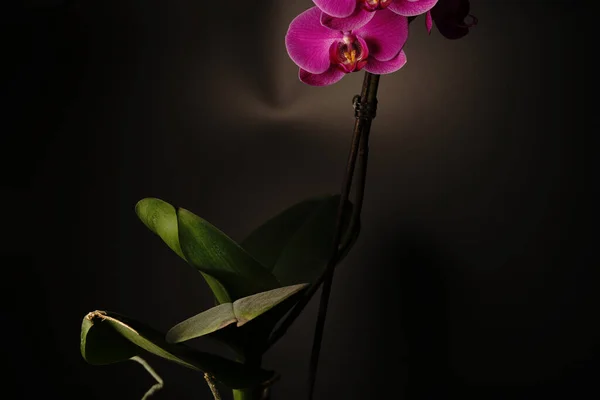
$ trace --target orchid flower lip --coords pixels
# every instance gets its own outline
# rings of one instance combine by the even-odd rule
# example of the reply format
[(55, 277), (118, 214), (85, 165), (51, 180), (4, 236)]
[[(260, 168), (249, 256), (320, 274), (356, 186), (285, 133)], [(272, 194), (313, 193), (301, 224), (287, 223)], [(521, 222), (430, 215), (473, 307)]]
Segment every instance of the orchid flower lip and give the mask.
[(331, 64), (335, 66), (343, 72), (348, 73), (358, 71), (362, 69), (366, 65), (369, 53), (366, 42), (361, 38), (352, 34), (345, 34), (342, 38), (333, 42), (330, 48), (330, 58)]
[(388, 7), (394, 0), (358, 0), (360, 4), (360, 7), (365, 10), (371, 12), (384, 9)]

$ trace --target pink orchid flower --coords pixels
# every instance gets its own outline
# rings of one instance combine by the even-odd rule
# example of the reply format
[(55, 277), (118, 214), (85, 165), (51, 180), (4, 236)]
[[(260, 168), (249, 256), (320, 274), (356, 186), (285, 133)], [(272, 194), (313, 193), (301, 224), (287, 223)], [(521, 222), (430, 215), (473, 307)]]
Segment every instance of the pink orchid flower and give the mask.
[(291, 59), (300, 67), (299, 77), (302, 82), (315, 86), (325, 86), (333, 84), (341, 79), (348, 73), (364, 70), (374, 74), (387, 74), (399, 70), (406, 62), (406, 57), (402, 49), (408, 37), (408, 19), (385, 9), (379, 12), (366, 24), (358, 29), (345, 31), (334, 30), (324, 26), (320, 23), (321, 11), (318, 7), (313, 7), (298, 15), (291, 23), (285, 38), (286, 48)]
[(323, 12), (321, 19), (322, 24), (330, 28), (344, 31), (358, 28), (370, 21), (376, 13), (373, 11), (387, 9), (397, 14), (408, 17), (415, 16), (429, 12), (439, 0), (312, 0)]

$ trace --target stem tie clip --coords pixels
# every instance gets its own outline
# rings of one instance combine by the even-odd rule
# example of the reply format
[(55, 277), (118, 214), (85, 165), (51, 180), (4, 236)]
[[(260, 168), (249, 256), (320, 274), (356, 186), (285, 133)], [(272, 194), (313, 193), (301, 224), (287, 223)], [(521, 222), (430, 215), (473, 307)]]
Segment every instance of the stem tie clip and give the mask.
[(375, 118), (377, 106), (377, 102), (376, 98), (373, 102), (367, 103), (369, 102), (361, 102), (361, 95), (355, 95), (352, 101), (355, 112), (355, 119), (367, 119), (371, 120)]

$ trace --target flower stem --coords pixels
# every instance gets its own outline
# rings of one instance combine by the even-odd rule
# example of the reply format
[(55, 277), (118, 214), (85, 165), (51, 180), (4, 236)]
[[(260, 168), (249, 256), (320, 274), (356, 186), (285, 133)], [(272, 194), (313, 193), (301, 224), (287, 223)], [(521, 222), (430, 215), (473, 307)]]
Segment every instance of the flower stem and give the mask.
[[(367, 142), (372, 119), (374, 118), (377, 101), (376, 97), (379, 80), (379, 76), (365, 72), (361, 94), (354, 103), (356, 119), (345, 173), (342, 183), (341, 194), (332, 249), (332, 255), (325, 271), (307, 291), (302, 298), (270, 338), (268, 347), (270, 347), (284, 335), (309, 302), (312, 297), (323, 283), (325, 284), (322, 292), (320, 306), (311, 356), (311, 365), (309, 385), (309, 399), (311, 399), (314, 387), (322, 337), (335, 266), (345, 254), (348, 246), (348, 242), (356, 238), (360, 223), (360, 214), (362, 206), (366, 173), (366, 164), (368, 152), (368, 146)], [(357, 193), (357, 200), (349, 229), (348, 239), (340, 246), (344, 229), (343, 218), (343, 212), (348, 204), (356, 162), (359, 157), (361, 158), (361, 168)], [(361, 140), (364, 135), (365, 140)]]
[(339, 254), (337, 250), (341, 236), (342, 224), (341, 213), (347, 205), (351, 186), (352, 176), (354, 172), (360, 141), (361, 130), (357, 129), (355, 124), (355, 128), (352, 140), (347, 165), (342, 185), (342, 193), (338, 209), (333, 245), (333, 254), (323, 274), (307, 290), (303, 296), (290, 312), (277, 329), (272, 334), (267, 345), (267, 349), (277, 342), (287, 331), (294, 321), (301, 313), (320, 286), (326, 279), (332, 267), (338, 259)]
[[(355, 126), (353, 136), (359, 140), (359, 154), (361, 169), (358, 179), (357, 202), (351, 221), (350, 228), (354, 228), (358, 225), (364, 197), (364, 191), (366, 180), (366, 172), (368, 152), (368, 139), (372, 120), (375, 116), (377, 101), (376, 95), (380, 76), (365, 72), (362, 90), (358, 100)], [(352, 173), (354, 169), (354, 164), (351, 170), (346, 176), (343, 185), (342, 198), (338, 212), (338, 219), (334, 246), (335, 252), (331, 262), (327, 269), (321, 296), (311, 355), (309, 376), (308, 399), (313, 399), (321, 345), (328, 306), (336, 263), (339, 253), (338, 249), (343, 231), (342, 219), (344, 207), (349, 195), (352, 181)]]

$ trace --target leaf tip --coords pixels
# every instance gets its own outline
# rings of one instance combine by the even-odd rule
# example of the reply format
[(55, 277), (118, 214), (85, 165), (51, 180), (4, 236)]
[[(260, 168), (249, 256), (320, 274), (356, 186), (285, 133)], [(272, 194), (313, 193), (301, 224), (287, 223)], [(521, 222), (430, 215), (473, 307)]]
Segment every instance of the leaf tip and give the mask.
[(102, 319), (107, 315), (106, 311), (96, 310), (96, 311), (90, 312), (83, 318), (88, 321), (93, 322), (94, 317), (95, 318), (102, 318)]
[(147, 197), (149, 198), (144, 198), (140, 200), (136, 203), (134, 208), (137, 215), (141, 217), (147, 213), (148, 209), (152, 204), (153, 203), (157, 203), (161, 205), (170, 204), (160, 199), (151, 197)]
[(165, 336), (165, 341), (170, 344), (175, 344), (179, 342), (181, 340), (178, 340), (177, 332), (172, 329), (170, 330), (169, 330)]
[(242, 326), (248, 322), (249, 322), (251, 318), (242, 317), (238, 317), (236, 326), (238, 327), (238, 328)]
[(182, 207), (176, 207), (175, 209), (177, 217), (179, 218), (181, 216), (196, 216), (191, 211)]

